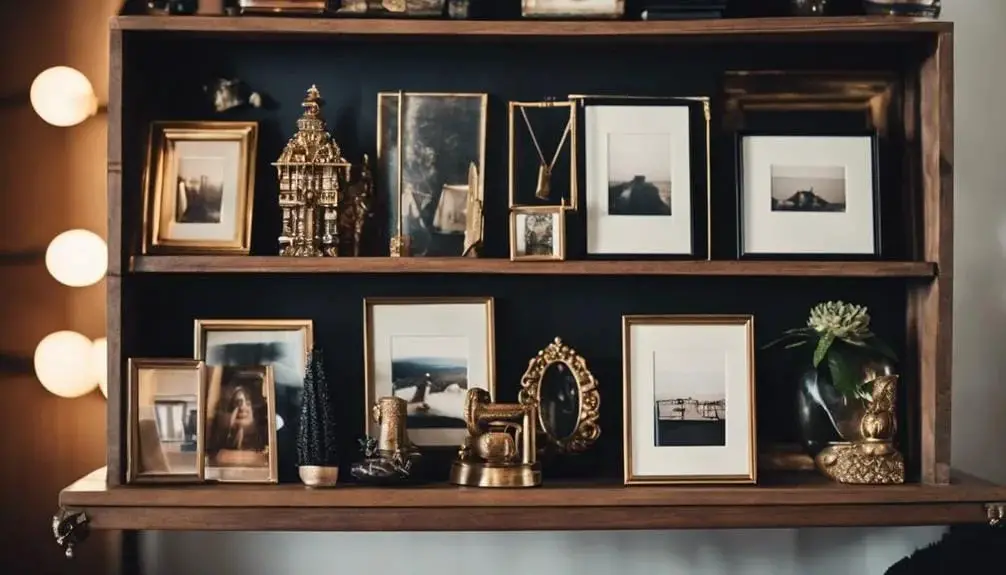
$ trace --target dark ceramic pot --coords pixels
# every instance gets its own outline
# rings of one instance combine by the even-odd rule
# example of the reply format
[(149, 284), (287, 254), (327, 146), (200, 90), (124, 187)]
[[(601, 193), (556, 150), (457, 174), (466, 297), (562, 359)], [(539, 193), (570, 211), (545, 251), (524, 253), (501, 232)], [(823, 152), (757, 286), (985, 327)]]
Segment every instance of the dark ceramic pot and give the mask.
[[(810, 369), (804, 372), (800, 378), (797, 400), (798, 420), (802, 444), (807, 453), (813, 457), (831, 442), (847, 442), (862, 439), (859, 427), (865, 408), (865, 403), (861, 399), (848, 398), (839, 393), (832, 384), (829, 370), (823, 364), (821, 369)], [(894, 365), (887, 361), (867, 360), (861, 363), (860, 369), (864, 382), (871, 381), (880, 375), (890, 375), (894, 373)]]

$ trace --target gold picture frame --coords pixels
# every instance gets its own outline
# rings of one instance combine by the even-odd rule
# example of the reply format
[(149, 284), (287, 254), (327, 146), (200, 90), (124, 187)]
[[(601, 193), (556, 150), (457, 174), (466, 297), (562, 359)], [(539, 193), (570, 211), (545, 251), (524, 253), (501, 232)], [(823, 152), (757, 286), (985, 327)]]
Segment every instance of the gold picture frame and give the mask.
[(255, 172), (258, 125), (254, 122), (192, 122), (155, 122), (151, 125), (144, 179), (142, 253), (147, 254), (249, 254), (250, 248), (254, 198)]
[[(756, 413), (755, 394), (754, 315), (625, 315), (623, 319), (623, 455), (625, 485), (757, 484), (757, 463)], [(747, 473), (654, 473), (642, 474), (634, 472), (633, 405), (636, 401), (632, 382), (634, 349), (632, 339), (633, 327), (742, 327), (745, 337), (742, 363), (747, 367), (743, 390), (747, 397), (747, 409), (742, 411), (742, 424), (746, 418), (747, 425), (732, 428), (727, 425), (732, 417), (725, 402), (729, 396), (729, 382), (724, 381), (722, 403), (714, 401), (709, 402), (689, 397), (677, 408), (677, 399), (672, 399), (672, 410), (680, 409), (680, 422), (689, 423), (687, 409), (692, 408), (697, 419), (706, 417), (700, 408), (711, 406), (715, 413), (712, 418), (717, 425), (722, 421), (722, 444), (719, 438), (711, 442), (700, 443), (700, 430), (707, 438), (709, 429), (686, 431), (690, 436), (675, 444), (664, 442), (660, 436), (665, 432), (659, 425), (660, 411), (662, 402), (656, 389), (657, 367), (654, 354), (652, 399), (640, 403), (652, 403), (653, 426), (649, 426), (654, 440), (653, 449), (664, 449), (687, 446), (694, 451), (693, 458), (701, 459), (702, 454), (694, 449), (705, 447), (716, 449), (726, 445), (731, 432), (744, 434), (746, 446), (745, 462)], [(687, 351), (688, 365), (695, 365), (697, 361), (696, 347), (702, 341), (693, 333), (688, 339), (690, 343)], [(723, 368), (724, 380), (728, 371), (724, 354)], [(664, 348), (660, 357), (671, 357)], [(679, 453), (675, 463), (680, 464), (681, 457)], [(712, 337), (707, 333), (704, 338)]]
[(242, 14), (284, 14), (317, 15), (325, 14), (328, 10), (328, 0), (238, 0), (238, 4)]
[(197, 319), (194, 323), (194, 357), (200, 360), (207, 361), (206, 352), (207, 334), (214, 331), (225, 332), (283, 332), (298, 331), (303, 332), (305, 368), (307, 359), (314, 345), (313, 332), (313, 320), (307, 319)]
[[(127, 483), (195, 483), (204, 481), (204, 436), (206, 375), (205, 364), (199, 360), (151, 358), (129, 358), (128, 363), (128, 413), (126, 438), (127, 442)], [(175, 388), (171, 393), (163, 394), (171, 399), (163, 400), (158, 406), (158, 389), (142, 390), (143, 379), (142, 374), (145, 370), (156, 374), (171, 371), (186, 373), (195, 380), (194, 389), (187, 393)], [(181, 461), (186, 453), (192, 453), (192, 472), (170, 473), (171, 459)], [(186, 446), (192, 447), (185, 428), (195, 424), (195, 452), (185, 451)], [(171, 434), (171, 444), (177, 444), (177, 451), (166, 452), (163, 434)], [(141, 408), (152, 410), (153, 418), (145, 419), (140, 416)], [(191, 408), (195, 404), (196, 422), (190, 422)], [(145, 454), (145, 447), (153, 447), (155, 443), (157, 453)], [(179, 380), (173, 387), (178, 388)]]
[[(566, 208), (562, 206), (519, 206), (511, 209), (509, 219), (510, 261), (564, 261), (566, 256), (565, 217)], [(527, 229), (528, 216), (550, 215), (551, 223), (551, 254), (535, 253), (529, 253), (530, 248), (528, 241), (530, 237), (539, 235)], [(534, 242), (536, 246), (543, 242)], [(522, 226), (524, 234), (520, 233)]]
[[(463, 332), (459, 327), (466, 321), (484, 321), (484, 346), (480, 346), (485, 356), (483, 366), (469, 354), (465, 354), (465, 384), (457, 390), (455, 419), (463, 422), (464, 391), (471, 388), (472, 374), (484, 379), (485, 385), (480, 387), (487, 390), (491, 399), (495, 400), (496, 392), (494, 298), (488, 297), (459, 297), (365, 298), (363, 303), (365, 384), (364, 403), (364, 434), (373, 435), (378, 429), (371, 417), (372, 405), (381, 397), (394, 395), (394, 380), (388, 381), (387, 390), (377, 390), (378, 378), (392, 379), (396, 356), (430, 359), (437, 354), (429, 352), (434, 343), (446, 343), (450, 340), (467, 339), (474, 334)], [(393, 342), (376, 342), (375, 309), (381, 306), (447, 306), (478, 306), (481, 310), (454, 310), (451, 321), (442, 323), (434, 329), (419, 313), (403, 320), (400, 315), (394, 323), (398, 326), (407, 326), (407, 321), (411, 319), (425, 328), (409, 330), (409, 335), (403, 335), (397, 353)], [(411, 442), (420, 447), (458, 447), (464, 441), (465, 429), (461, 426), (449, 429), (432, 427), (416, 430), (412, 425), (408, 431)], [(428, 412), (417, 412), (412, 396), (406, 417), (438, 417), (435, 404)], [(454, 354), (438, 368), (448, 373), (447, 367), (456, 372), (458, 355)], [(429, 371), (425, 372), (426, 386), (419, 401), (428, 403), (427, 393), (433, 380)], [(421, 338), (441, 340), (431, 344), (418, 345), (412, 341)], [(379, 371), (376, 356), (380, 354), (384, 363), (385, 355), (388, 365)], [(445, 393), (452, 386), (446, 385), (438, 394)], [(422, 383), (418, 383), (416, 391), (418, 397)], [(411, 349), (424, 351), (410, 354)], [(476, 346), (469, 344), (469, 350)]]
[[(579, 3), (568, 0), (522, 0), (522, 17), (527, 18), (603, 18), (618, 19), (623, 17), (625, 13), (625, 0), (595, 0)], [(589, 4), (597, 4), (602, 6), (594, 7)]]
[[(276, 392), (273, 366), (269, 365), (212, 367), (207, 369), (205, 407), (204, 474), (206, 479), (221, 483), (278, 483), (278, 452), (277, 447)], [(237, 433), (233, 431), (242, 418), (251, 422)], [(258, 423), (264, 418), (265, 424)]]
[[(563, 142), (563, 147), (568, 146), (570, 151), (570, 172), (569, 201), (564, 204), (572, 211), (577, 211), (579, 204), (578, 175), (577, 134), (578, 125), (577, 104), (573, 99), (563, 101), (508, 101), (508, 200), (510, 209), (522, 205), (516, 200), (517, 192), (516, 125), (515, 119), (517, 110), (521, 108), (569, 108), (569, 130), (568, 139)], [(556, 158), (561, 153), (561, 149), (556, 151)]]

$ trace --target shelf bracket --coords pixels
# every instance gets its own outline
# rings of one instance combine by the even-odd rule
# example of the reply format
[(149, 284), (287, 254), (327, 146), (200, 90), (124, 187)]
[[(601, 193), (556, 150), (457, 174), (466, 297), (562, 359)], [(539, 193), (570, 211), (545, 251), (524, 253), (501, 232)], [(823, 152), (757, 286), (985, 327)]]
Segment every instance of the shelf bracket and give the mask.
[(1006, 526), (1006, 503), (1002, 502), (997, 503), (989, 503), (985, 505), (988, 522), (989, 526), (993, 528)]
[(57, 544), (62, 548), (67, 559), (73, 559), (75, 546), (84, 541), (89, 533), (89, 519), (84, 511), (73, 511), (61, 507), (52, 519), (53, 534)]

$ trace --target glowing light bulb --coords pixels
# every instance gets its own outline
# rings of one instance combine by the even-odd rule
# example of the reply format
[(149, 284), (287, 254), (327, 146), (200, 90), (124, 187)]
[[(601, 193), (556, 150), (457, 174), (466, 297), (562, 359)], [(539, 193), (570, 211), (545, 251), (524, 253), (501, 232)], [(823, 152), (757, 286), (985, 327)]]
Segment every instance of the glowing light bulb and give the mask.
[(64, 66), (57, 66), (44, 71), (35, 78), (30, 89), (30, 101), (35, 111), (45, 122), (58, 127), (67, 127), (79, 124), (97, 112), (97, 99), (92, 85), (85, 75), (73, 68)]
[(76, 332), (70, 331), (59, 331), (46, 336), (36, 347), (34, 358), (34, 366), (37, 377), (44, 387), (53, 394), (66, 398), (76, 398), (91, 392), (97, 386), (91, 365), (92, 351), (92, 343), (90, 339)]
[(90, 357), (92, 376), (97, 383), (102, 395), (107, 399), (108, 395), (107, 390), (108, 361), (107, 360), (107, 338), (102, 337), (94, 340), (92, 344)]
[(83, 287), (91, 285), (101, 280), (107, 271), (108, 257), (106, 243), (101, 237), (87, 230), (76, 229), (59, 234), (49, 245), (46, 252), (46, 266), (52, 276), (62, 284), (72, 287)]

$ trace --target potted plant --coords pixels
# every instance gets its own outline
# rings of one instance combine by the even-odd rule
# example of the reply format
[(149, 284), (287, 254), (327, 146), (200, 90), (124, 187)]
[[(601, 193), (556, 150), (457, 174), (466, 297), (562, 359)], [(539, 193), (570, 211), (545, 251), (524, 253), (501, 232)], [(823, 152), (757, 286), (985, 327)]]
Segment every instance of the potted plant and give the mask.
[(798, 395), (798, 419), (804, 447), (813, 457), (830, 442), (859, 440), (859, 425), (866, 403), (870, 399), (871, 383), (879, 376), (893, 374), (897, 358), (891, 347), (870, 330), (870, 316), (866, 307), (838, 301), (831, 301), (817, 305), (811, 310), (806, 326), (785, 331), (783, 336), (763, 347), (768, 348), (781, 345), (786, 349), (803, 352), (797, 366), (801, 373)]
[(338, 477), (338, 464), (336, 426), (334, 411), (324, 370), (323, 352), (319, 349), (314, 349), (308, 359), (297, 439), (298, 465), (300, 479), (307, 487), (330, 487), (336, 484)]

